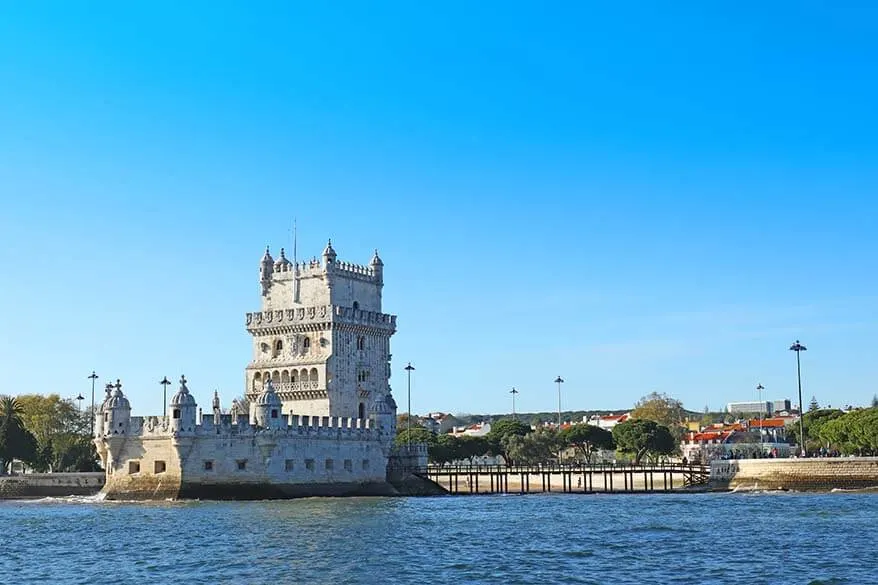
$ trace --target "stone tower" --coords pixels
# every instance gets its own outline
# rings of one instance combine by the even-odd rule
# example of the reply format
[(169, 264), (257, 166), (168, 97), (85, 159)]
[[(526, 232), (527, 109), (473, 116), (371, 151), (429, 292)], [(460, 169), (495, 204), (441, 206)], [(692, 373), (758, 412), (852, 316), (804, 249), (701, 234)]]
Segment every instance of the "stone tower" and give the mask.
[(247, 398), (250, 402), (250, 417), (254, 421), (256, 401), (268, 380), (282, 403), (283, 414), (367, 418), (379, 403), (395, 404), (390, 394), (390, 338), (396, 330), (396, 317), (382, 312), (383, 264), (376, 251), (369, 265), (358, 265), (339, 261), (330, 241), (320, 257), (303, 262), (290, 262), (282, 248), (276, 260), (267, 248), (260, 262), (261, 311), (247, 314), (246, 325), (253, 341), (253, 358), (245, 372)]

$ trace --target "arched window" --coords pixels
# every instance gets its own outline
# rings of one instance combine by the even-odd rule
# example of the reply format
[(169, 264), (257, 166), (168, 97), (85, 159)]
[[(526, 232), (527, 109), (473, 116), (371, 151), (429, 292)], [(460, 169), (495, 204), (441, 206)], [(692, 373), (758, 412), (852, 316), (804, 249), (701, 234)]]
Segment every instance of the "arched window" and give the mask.
[(358, 310), (359, 308), (359, 303), (357, 301), (353, 301), (353, 308), (354, 310)]
[(278, 371), (274, 371), (272, 374), (271, 378), (273, 382), (277, 382), (280, 381), (280, 374)]
[(283, 383), (287, 383), (291, 380), (290, 379), (289, 371), (285, 370), (284, 369), (281, 373), (281, 382)]
[(365, 404), (361, 402), (358, 407), (358, 418), (363, 419), (365, 418)]
[(270, 415), (272, 419), (277, 419), (278, 417), (278, 410), (276, 409), (272, 409), (271, 411), (271, 415)]
[(294, 370), (292, 370), (291, 375), (291, 380), (293, 383), (298, 382), (298, 371)]
[(275, 344), (275, 351), (279, 353), (281, 352), (283, 348), (283, 344), (282, 340), (277, 340)]
[(307, 382), (309, 379), (308, 372), (305, 368), (300, 371), (300, 381), (303, 382)]
[(365, 337), (363, 336), (357, 336), (356, 347), (357, 345), (357, 350), (364, 350), (365, 348)]
[(310, 348), (310, 338), (306, 337), (305, 337), (302, 344), (304, 354), (308, 352)]
[(318, 372), (316, 368), (312, 368), (310, 372), (310, 381), (314, 382), (318, 382), (319, 380), (318, 376)]
[(262, 387), (261, 386), (262, 382), (262, 373), (258, 372), (254, 374), (253, 381), (253, 390), (257, 390)]

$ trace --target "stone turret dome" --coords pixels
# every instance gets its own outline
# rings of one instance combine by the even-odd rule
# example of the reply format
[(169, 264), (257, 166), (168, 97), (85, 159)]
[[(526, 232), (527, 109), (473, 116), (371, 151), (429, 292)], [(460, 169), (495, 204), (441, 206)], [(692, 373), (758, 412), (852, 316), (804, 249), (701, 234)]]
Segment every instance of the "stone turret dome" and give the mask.
[(370, 263), (371, 266), (383, 266), (384, 264), (379, 255), (377, 249), (375, 249), (375, 251)]
[(195, 406), (196, 403), (194, 398), (190, 393), (187, 386), (187, 382), (185, 376), (181, 376), (180, 387), (177, 393), (172, 398), (170, 402), (171, 406)]
[(281, 248), (279, 257), (275, 263), (275, 270), (281, 270), (288, 269), (292, 264), (286, 257), (284, 248)]
[(282, 403), (274, 388), (273, 384), (270, 380), (264, 384), (262, 392), (257, 396), (255, 404), (261, 406), (281, 407)]
[(395, 402), (391, 395), (388, 395), (384, 397), (380, 397), (370, 406), (369, 411), (372, 414), (392, 414), (393, 412), (392, 408), (396, 406)]
[(326, 247), (323, 252), (323, 258), (328, 262), (335, 262), (337, 255), (331, 243), (331, 238), (328, 242)]
[(117, 383), (110, 395), (105, 401), (103, 405), (104, 408), (115, 409), (130, 409), (130, 404), (121, 389), (121, 384)]
[(270, 247), (266, 247), (266, 249), (261, 261), (262, 264), (273, 264), (274, 260), (270, 253), (269, 248)]

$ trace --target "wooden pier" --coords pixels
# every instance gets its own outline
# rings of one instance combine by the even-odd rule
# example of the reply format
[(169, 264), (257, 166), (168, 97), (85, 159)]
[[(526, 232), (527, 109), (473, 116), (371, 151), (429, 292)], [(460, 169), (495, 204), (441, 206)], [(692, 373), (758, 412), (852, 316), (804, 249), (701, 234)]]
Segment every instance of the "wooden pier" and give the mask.
[(710, 468), (706, 466), (668, 463), (634, 465), (629, 464), (561, 465), (512, 466), (492, 465), (454, 466), (429, 465), (426, 469), (412, 470), (416, 475), (432, 481), (451, 494), (522, 494), (552, 492), (573, 493), (660, 493), (707, 485)]

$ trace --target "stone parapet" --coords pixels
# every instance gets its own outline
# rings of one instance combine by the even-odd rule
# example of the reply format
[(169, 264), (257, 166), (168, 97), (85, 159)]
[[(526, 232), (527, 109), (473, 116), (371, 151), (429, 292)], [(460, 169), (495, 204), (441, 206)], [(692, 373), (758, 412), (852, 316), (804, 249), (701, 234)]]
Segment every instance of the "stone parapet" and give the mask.
[(387, 330), (393, 332), (396, 328), (396, 315), (332, 305), (315, 306), (246, 313), (246, 322), (247, 330), (251, 333), (274, 330), (280, 327), (321, 323), (327, 323), (353, 325), (363, 325)]
[(790, 459), (756, 459), (715, 461), (711, 463), (710, 486), (715, 489), (761, 490), (771, 490), (826, 491), (834, 489), (857, 489), (878, 488), (878, 458), (873, 457), (863, 458), (840, 457), (836, 458)]
[(29, 474), (9, 476), (0, 476), (0, 499), (38, 498), (49, 497), (86, 496), (97, 494), (105, 483), (105, 474), (101, 472), (85, 472), (83, 473), (61, 473)]
[[(248, 415), (239, 415), (235, 421), (229, 414), (220, 415), (220, 424), (215, 424), (213, 414), (203, 414), (201, 424), (195, 425), (194, 432), (189, 434), (197, 437), (210, 435), (249, 436), (269, 434), (280, 437), (285, 436), (311, 438), (327, 438), (349, 440), (378, 441), (386, 441), (390, 438), (373, 425), (373, 420), (366, 418), (362, 419), (349, 417), (282, 415), (283, 424), (278, 428), (268, 429), (250, 424)], [(163, 437), (172, 435), (169, 417), (154, 416), (140, 417), (131, 417), (125, 436), (132, 437)]]

